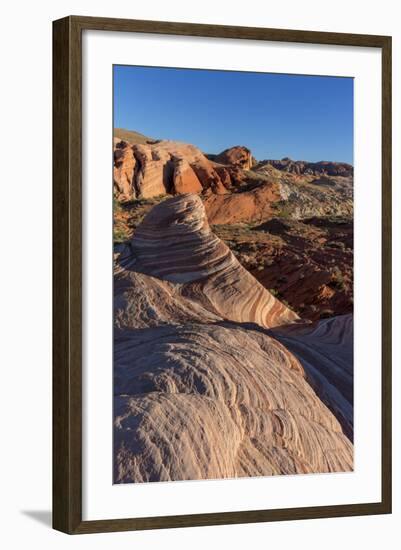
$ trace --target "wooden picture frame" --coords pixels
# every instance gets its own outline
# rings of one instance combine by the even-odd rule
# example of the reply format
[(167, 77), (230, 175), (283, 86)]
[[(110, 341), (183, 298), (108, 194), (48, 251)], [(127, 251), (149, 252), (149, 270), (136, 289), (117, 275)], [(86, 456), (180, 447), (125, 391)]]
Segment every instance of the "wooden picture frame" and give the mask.
[[(381, 36), (209, 25), (71, 16), (53, 22), (53, 310), (53, 528), (71, 534), (229, 524), (391, 513), (391, 37)], [(81, 36), (83, 30), (123, 31), (133, 33), (149, 33), (203, 37), (234, 38), (244, 40), (259, 40), (314, 44), (355, 46), (381, 49), (382, 56), (382, 449), (382, 496), (380, 502), (266, 510), (243, 511), (189, 515), (82, 521), (82, 263), (81, 154), (82, 90), (81, 86), (82, 56)]]

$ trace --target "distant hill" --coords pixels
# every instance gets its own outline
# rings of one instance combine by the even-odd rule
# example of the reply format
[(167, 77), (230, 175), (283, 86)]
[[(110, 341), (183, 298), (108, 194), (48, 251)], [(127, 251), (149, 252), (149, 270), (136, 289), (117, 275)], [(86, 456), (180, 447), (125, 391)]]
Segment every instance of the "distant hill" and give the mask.
[(128, 142), (134, 144), (145, 144), (148, 140), (152, 140), (153, 138), (148, 137), (140, 133), (130, 130), (119, 128), (114, 128), (114, 137)]
[(353, 166), (347, 163), (341, 162), (322, 161), (316, 162), (310, 162), (301, 160), (295, 161), (287, 157), (280, 160), (264, 160), (258, 163), (256, 168), (262, 168), (268, 164), (281, 171), (294, 174), (317, 175), (352, 177), (353, 175)]

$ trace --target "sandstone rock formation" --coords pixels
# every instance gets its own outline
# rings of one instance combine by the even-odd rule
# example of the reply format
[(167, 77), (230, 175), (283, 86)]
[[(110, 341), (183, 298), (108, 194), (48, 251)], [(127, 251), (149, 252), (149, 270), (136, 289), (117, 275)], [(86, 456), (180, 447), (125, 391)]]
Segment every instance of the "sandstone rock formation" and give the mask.
[[(115, 144), (114, 163), (114, 187), (117, 200), (127, 200), (137, 198), (148, 198), (166, 194), (177, 194), (189, 192), (200, 192), (204, 189), (210, 189), (215, 193), (225, 193), (226, 189), (222, 179), (212, 163), (203, 154), (198, 148), (192, 145), (168, 140), (151, 141), (133, 144), (116, 139)], [(226, 185), (230, 184), (228, 172), (223, 177)]]
[[(338, 354), (332, 354), (326, 369), (318, 366), (322, 354), (328, 356), (333, 350), (325, 337), (319, 349), (319, 328), (300, 325), (301, 337), (291, 332), (291, 326), (299, 324), (298, 317), (260, 285), (238, 262), (228, 248), (210, 231), (202, 202), (198, 196), (185, 194), (167, 200), (154, 207), (137, 228), (131, 243), (121, 253), (116, 266), (115, 283), (114, 390), (114, 434), (115, 456), (114, 482), (119, 483), (195, 479), (230, 478), (247, 476), (346, 471), (353, 468), (353, 447), (336, 417), (318, 395), (326, 392), (330, 408), (343, 419), (348, 415), (342, 409), (344, 403), (326, 383), (324, 378), (341, 391), (341, 383), (334, 383), (328, 373)], [(292, 352), (286, 341), (297, 342), (305, 337), (314, 353)], [(313, 375), (313, 368), (321, 374)]]
[(241, 222), (260, 222), (271, 217), (273, 214), (272, 205), (281, 199), (280, 189), (277, 184), (271, 183), (263, 183), (259, 186), (249, 191), (245, 191), (241, 193), (234, 193), (221, 195), (211, 194), (204, 199), (204, 203), (210, 224), (233, 224)]
[(114, 180), (114, 187), (115, 195), (121, 200), (130, 200), (134, 195), (134, 183), (133, 183), (135, 171), (136, 161), (132, 148), (128, 142), (116, 140), (114, 142), (114, 172), (113, 176)]
[(302, 221), (282, 218), (274, 218), (261, 224), (230, 224), (213, 226), (213, 231), (232, 249), (240, 263), (266, 288), (273, 292), (277, 298), (288, 303), (303, 319), (314, 321), (319, 319), (352, 313), (353, 309), (353, 224), (352, 219), (344, 218), (309, 218)]
[(198, 193), (202, 191), (202, 186), (196, 174), (193, 169), (189, 163), (186, 159), (179, 159), (176, 163), (174, 168), (173, 183), (173, 188), (177, 194), (194, 193)]
[(253, 161), (251, 151), (247, 148), (243, 146), (235, 146), (225, 150), (219, 154), (214, 157), (214, 161), (221, 164), (227, 165), (238, 166), (249, 171), (252, 167)]
[(217, 155), (205, 155), (193, 145), (171, 141), (155, 140), (138, 133), (116, 129), (114, 171), (115, 206), (114, 213), (114, 242), (124, 242), (131, 238), (138, 224), (153, 205), (171, 195), (197, 193), (203, 201), (209, 221), (213, 228), (233, 250), (237, 258), (266, 289), (271, 289), (280, 300), (285, 300), (302, 318), (313, 320), (353, 312), (353, 167), (343, 163), (293, 161), (288, 158), (277, 161), (264, 161), (256, 163), (247, 148), (239, 146), (228, 149)]
[(201, 199), (197, 195), (189, 194), (167, 200), (152, 209), (137, 229), (130, 246), (133, 259), (124, 264), (125, 269), (130, 269), (176, 283), (186, 283), (185, 292), (190, 292), (192, 296), (223, 318), (234, 321), (245, 322), (254, 322), (267, 328), (297, 320), (297, 315), (277, 300), (244, 269), (226, 245), (211, 232)]
[(353, 441), (353, 316), (349, 314), (321, 320), (315, 323), (295, 324), (284, 327), (279, 327), (272, 330), (272, 334), (289, 350), (299, 359), (305, 371), (307, 379), (321, 399), (334, 414), (341, 424), (346, 435)]
[[(337, 218), (311, 218), (301, 221), (277, 218), (255, 227), (254, 232), (247, 238), (252, 239), (252, 235), (257, 234), (262, 235), (263, 244), (257, 245), (252, 258), (244, 246), (245, 261), (243, 265), (267, 288), (274, 288), (283, 297), (305, 318), (315, 320), (323, 316), (333, 316), (339, 313), (351, 313), (353, 308), (353, 224), (351, 219)], [(241, 262), (240, 249), (238, 256)]]
[(345, 163), (292, 161), (289, 157), (281, 160), (269, 160), (255, 163), (250, 150), (242, 146), (231, 147), (218, 155), (205, 155), (196, 147), (189, 144), (166, 140), (149, 140), (137, 132), (115, 131), (120, 135), (132, 137), (133, 143), (115, 138), (114, 148), (114, 189), (116, 198), (122, 202), (134, 199), (145, 199), (170, 194), (180, 194), (190, 192), (200, 193), (204, 198), (210, 222), (216, 224), (262, 221), (275, 217), (271, 207), (280, 202), (279, 211), (284, 205), (284, 212), (294, 220), (314, 216), (353, 216), (353, 167)]

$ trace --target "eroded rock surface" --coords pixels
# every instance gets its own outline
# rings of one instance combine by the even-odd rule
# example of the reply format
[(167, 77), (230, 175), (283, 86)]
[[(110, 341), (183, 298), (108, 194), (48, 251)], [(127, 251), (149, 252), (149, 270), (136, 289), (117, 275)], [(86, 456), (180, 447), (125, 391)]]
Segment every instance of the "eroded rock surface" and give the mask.
[(225, 150), (219, 154), (214, 157), (215, 162), (223, 164), (226, 164), (240, 167), (248, 170), (252, 168), (253, 162), (253, 158), (250, 150), (243, 146), (235, 146)]
[[(328, 342), (322, 337), (322, 346), (305, 360), (302, 350), (290, 351), (299, 337), (288, 328), (299, 324), (298, 316), (268, 292), (240, 265), (226, 245), (211, 232), (201, 199), (196, 195), (185, 195), (166, 200), (153, 208), (138, 227), (130, 244), (123, 249), (117, 262), (115, 275), (114, 402), (115, 483), (223, 478), (264, 475), (348, 471), (353, 468), (353, 448), (338, 419), (323, 401), (319, 392), (334, 393), (323, 379), (328, 379), (327, 370), (317, 368), (315, 358), (320, 359)], [(328, 404), (334, 412), (341, 408), (341, 422), (347, 415), (340, 400)], [(319, 328), (311, 331), (309, 348), (319, 341)], [(300, 324), (301, 340), (311, 327)], [(312, 377), (313, 366), (323, 374)], [(330, 361), (335, 361), (336, 355), (330, 347)], [(350, 343), (340, 339), (340, 346)]]
[(340, 422), (346, 435), (353, 441), (353, 316), (349, 314), (320, 320), (314, 323), (294, 324), (284, 327), (279, 327), (272, 330), (272, 334), (277, 338), (299, 359), (306, 372), (307, 379), (322, 400), (333, 412)]
[(123, 141), (115, 140), (114, 169), (114, 188), (117, 199), (122, 200), (129, 200), (137, 198), (144, 199), (166, 194), (177, 194), (191, 192), (200, 192), (204, 189), (210, 189), (214, 192), (222, 193), (226, 190), (221, 177), (212, 164), (197, 147), (189, 144), (167, 140), (153, 141), (131, 144)]

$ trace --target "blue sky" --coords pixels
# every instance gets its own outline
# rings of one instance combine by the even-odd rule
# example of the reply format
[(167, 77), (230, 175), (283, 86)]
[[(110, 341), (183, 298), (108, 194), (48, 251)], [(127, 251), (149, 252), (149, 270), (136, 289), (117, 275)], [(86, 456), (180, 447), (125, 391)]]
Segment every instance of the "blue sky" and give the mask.
[(207, 153), (218, 153), (231, 146), (242, 145), (248, 146), (257, 159), (279, 159), (287, 156), (295, 160), (317, 161), (322, 160), (343, 161), (353, 164), (353, 79), (346, 78), (257, 73), (123, 66), (114, 66), (114, 126), (137, 131), (153, 138), (178, 140), (194, 144)]

